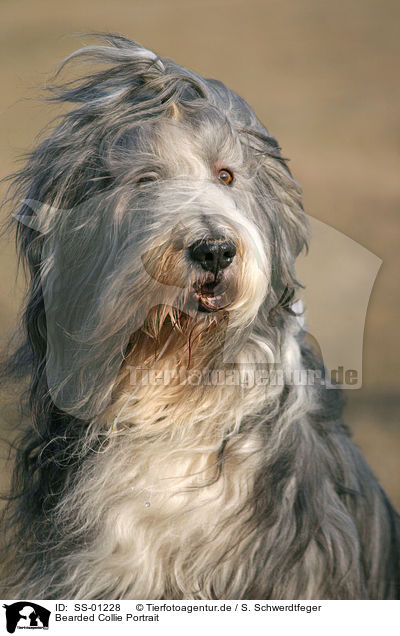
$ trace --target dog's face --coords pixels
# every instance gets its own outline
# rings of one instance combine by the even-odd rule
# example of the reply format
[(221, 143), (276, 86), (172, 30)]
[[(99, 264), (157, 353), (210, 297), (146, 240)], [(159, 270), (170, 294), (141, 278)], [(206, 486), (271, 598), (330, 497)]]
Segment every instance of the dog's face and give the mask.
[[(196, 320), (213, 320), (218, 312), (229, 312), (230, 320), (236, 320), (242, 325), (254, 319), (267, 293), (271, 271), (269, 219), (258, 199), (257, 182), (260, 177), (260, 159), (250, 154), (227, 120), (215, 111), (200, 112), (194, 123), (180, 115), (178, 120), (167, 117), (158, 123), (137, 127), (124, 142), (122, 152), (126, 161), (118, 160), (122, 149), (117, 141), (110, 153), (110, 171), (130, 197), (124, 215), (130, 217), (125, 235), (130, 235), (136, 257), (135, 285), (146, 285), (146, 293), (135, 297), (147, 314), (157, 305), (159, 324), (152, 336), (157, 337), (167, 310), (173, 322), (180, 322), (182, 312)], [(137, 315), (136, 306), (131, 313)]]
[(78, 107), (65, 116), (53, 133), (33, 155), (20, 181), (29, 186), (19, 229), (23, 251), (34, 275), (34, 289), (36, 308), (41, 294), (45, 310), (46, 340), (42, 347), (50, 393), (59, 408), (85, 414), (89, 393), (102, 394), (102, 405), (96, 404), (96, 413), (110, 397), (113, 383), (126, 353), (138, 351), (144, 339), (154, 351), (174, 328), (185, 335), (202, 334), (201, 341), (211, 357), (222, 346), (215, 334), (221, 329), (235, 334), (233, 352), (243, 346), (251, 330), (267, 328), (270, 314), (286, 288), (295, 286), (294, 261), (305, 242), (307, 232), (299, 192), (281, 156), (276, 142), (259, 123), (249, 105), (219, 82), (206, 80), (169, 61), (157, 59), (153, 53), (124, 40), (114, 48), (97, 48), (94, 54), (112, 67), (60, 90), (61, 100), (78, 102)]

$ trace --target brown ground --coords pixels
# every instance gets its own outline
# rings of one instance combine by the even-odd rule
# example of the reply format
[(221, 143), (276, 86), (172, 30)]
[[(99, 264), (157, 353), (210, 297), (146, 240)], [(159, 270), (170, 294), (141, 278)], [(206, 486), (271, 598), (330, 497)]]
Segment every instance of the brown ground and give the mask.
[[(69, 36), (75, 32), (112, 30), (123, 33), (201, 73), (221, 79), (251, 102), (260, 118), (279, 139), (285, 155), (292, 157), (292, 169), (303, 187), (305, 203), (310, 214), (345, 233), (384, 260), (372, 294), (365, 328), (363, 389), (349, 392), (348, 419), (354, 427), (356, 439), (394, 501), (400, 507), (399, 453), (400, 443), (398, 372), (398, 331), (400, 308), (398, 277), (400, 258), (398, 147), (400, 134), (398, 65), (400, 4), (392, 0), (339, 0), (330, 3), (317, 0), (294, 0), (285, 3), (274, 0), (119, 0), (70, 0), (58, 3), (50, 0), (3, 0), (0, 4), (1, 19), (0, 36), (0, 177), (12, 171), (16, 157), (29, 148), (35, 134), (49, 119), (49, 111), (40, 104), (21, 100), (38, 92), (32, 89), (43, 81), (56, 62), (80, 43)], [(0, 321), (3, 340), (14, 324), (22, 293), (22, 284), (15, 290), (15, 260), (12, 242), (2, 241), (0, 259)], [(13, 420), (9, 412), (3, 412), (3, 420)]]

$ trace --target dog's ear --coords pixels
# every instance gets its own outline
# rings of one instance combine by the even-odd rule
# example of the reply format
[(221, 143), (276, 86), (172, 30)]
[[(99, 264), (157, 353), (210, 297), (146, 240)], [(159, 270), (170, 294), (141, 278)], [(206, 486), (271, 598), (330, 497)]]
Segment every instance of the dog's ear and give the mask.
[(263, 156), (264, 176), (264, 189), (265, 213), (270, 222), (272, 274), (271, 284), (275, 297), (275, 308), (289, 310), (297, 288), (303, 286), (297, 279), (295, 269), (295, 262), (298, 255), (303, 251), (308, 249), (309, 227), (308, 220), (303, 207), (300, 188), (293, 178), (285, 160), (281, 155), (279, 146), (273, 138), (268, 137), (265, 143), (266, 149)]
[[(73, 61), (101, 64), (100, 70), (49, 88), (52, 100), (77, 104), (75, 108), (62, 116), (58, 124), (30, 155), (26, 164), (14, 179), (14, 201), (23, 201), (17, 214), (17, 238), (22, 259), (26, 265), (30, 279), (29, 295), (24, 318), (26, 342), (16, 356), (14, 366), (22, 369), (29, 358), (32, 375), (32, 393), (37, 404), (50, 400), (61, 410), (86, 420), (98, 414), (107, 404), (131, 334), (131, 324), (127, 324), (122, 313), (127, 301), (126, 295), (117, 301), (118, 288), (114, 295), (117, 306), (104, 307), (106, 292), (115, 282), (113, 275), (125, 260), (127, 278), (133, 270), (127, 254), (131, 246), (127, 237), (133, 237), (132, 227), (122, 229), (120, 223), (132, 223), (134, 215), (115, 214), (126, 208), (126, 199), (116, 181), (116, 175), (110, 171), (108, 152), (114, 140), (138, 123), (171, 110), (173, 103), (173, 86), (165, 87), (165, 65), (156, 54), (120, 36), (103, 35), (108, 46), (88, 47), (71, 55), (58, 71)], [(133, 328), (142, 320), (139, 307)], [(104, 321), (105, 313), (111, 317), (108, 325)]]
[[(72, 209), (62, 210), (31, 200), (25, 202), (18, 217), (18, 233), (21, 247), (31, 275), (30, 290), (24, 320), (31, 361), (33, 384), (33, 402), (44, 403), (51, 409), (53, 404), (58, 410), (83, 420), (94, 418), (107, 406), (130, 336), (130, 325), (112, 312), (113, 308), (104, 306), (104, 295), (108, 286), (113, 285), (112, 275), (120, 255), (112, 228), (113, 204), (108, 205), (102, 197), (96, 197)], [(109, 313), (112, 318), (105, 324), (104, 316)]]
[(152, 308), (163, 303), (166, 288), (172, 299), (182, 291), (169, 281), (168, 287), (146, 270), (142, 256), (148, 252), (146, 221), (136, 222), (135, 205), (143, 212), (144, 199), (128, 198), (125, 190), (117, 189), (93, 197), (70, 209), (60, 209), (30, 200), (25, 202), (23, 208), (25, 214), (18, 217), (20, 242), (31, 273), (31, 287), (24, 321), (31, 358), (33, 383), (32, 392), (34, 404), (57, 410), (82, 420), (89, 420), (99, 415), (108, 405), (131, 338), (144, 324)]

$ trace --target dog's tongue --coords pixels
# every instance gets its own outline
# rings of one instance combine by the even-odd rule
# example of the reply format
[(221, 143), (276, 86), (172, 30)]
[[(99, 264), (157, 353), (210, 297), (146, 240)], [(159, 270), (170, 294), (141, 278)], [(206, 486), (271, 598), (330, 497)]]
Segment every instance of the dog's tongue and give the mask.
[(216, 297), (200, 294), (199, 297), (199, 304), (205, 309), (209, 311), (216, 311), (222, 308), (223, 303), (219, 302), (221, 301), (221, 297), (220, 296)]
[(208, 311), (217, 311), (227, 306), (227, 298), (221, 285), (215, 284), (207, 283), (202, 285), (195, 291), (198, 298), (199, 308)]

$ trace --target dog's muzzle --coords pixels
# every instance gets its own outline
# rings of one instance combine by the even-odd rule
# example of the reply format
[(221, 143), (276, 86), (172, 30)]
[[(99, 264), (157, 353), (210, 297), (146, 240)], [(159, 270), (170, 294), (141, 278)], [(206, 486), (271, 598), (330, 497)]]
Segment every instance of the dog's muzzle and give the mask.
[(199, 311), (206, 312), (214, 312), (226, 308), (230, 303), (227, 293), (227, 288), (223, 273), (231, 264), (236, 254), (236, 247), (232, 242), (213, 239), (197, 241), (189, 246), (188, 250), (191, 261), (200, 266), (207, 273), (205, 277), (194, 286), (194, 298), (197, 303)]

